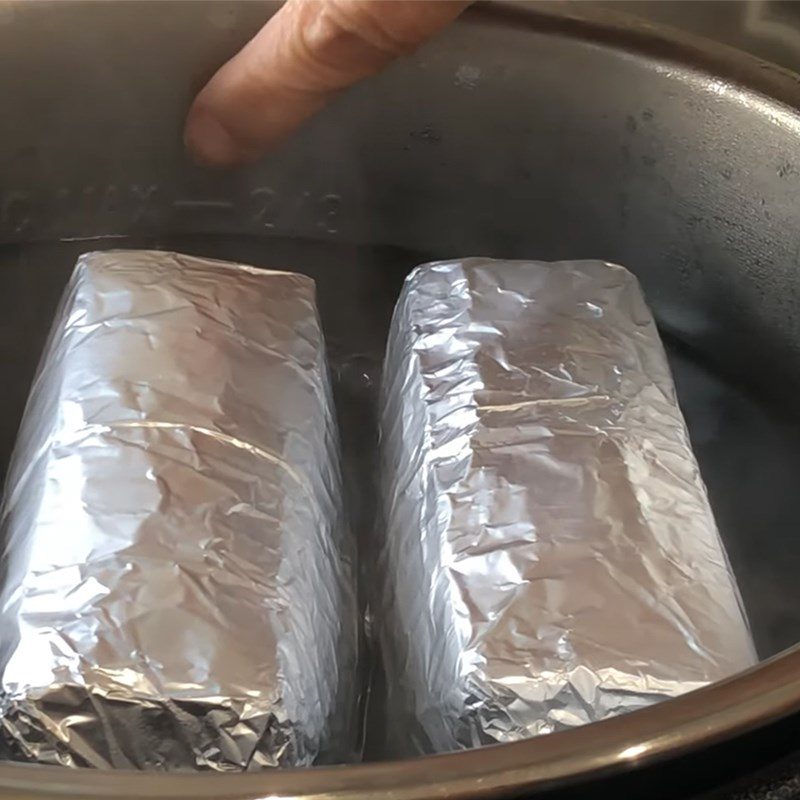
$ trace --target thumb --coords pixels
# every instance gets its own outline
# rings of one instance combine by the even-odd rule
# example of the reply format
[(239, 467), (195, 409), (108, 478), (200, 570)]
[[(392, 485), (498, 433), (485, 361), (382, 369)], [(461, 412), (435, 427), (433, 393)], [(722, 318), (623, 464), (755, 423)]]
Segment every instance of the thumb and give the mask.
[(253, 160), (286, 137), (341, 90), (381, 69), (394, 59), (409, 52), (451, 22), (469, 3), (465, 0), (288, 0), (241, 52), (220, 69), (196, 99), (188, 115), (184, 137), (187, 148), (198, 161), (211, 165), (226, 166)]

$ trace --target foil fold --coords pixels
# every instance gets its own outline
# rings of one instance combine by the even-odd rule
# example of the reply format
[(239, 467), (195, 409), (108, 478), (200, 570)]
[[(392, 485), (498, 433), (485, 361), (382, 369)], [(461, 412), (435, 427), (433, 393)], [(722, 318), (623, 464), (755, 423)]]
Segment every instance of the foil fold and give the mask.
[(8, 758), (74, 767), (233, 771), (334, 762), (354, 758), (358, 739), (356, 667), (358, 615), (354, 593), (353, 546), (342, 508), (338, 437), (313, 282), (303, 276), (155, 251), (118, 251), (82, 255), (67, 287), (28, 402), (7, 484), (1, 522), (4, 549), (0, 582), (0, 737)]
[(636, 279), (624, 268), (600, 262), (541, 263), (469, 259), (421, 265), (406, 281), (393, 318), (385, 363), (381, 420), (385, 521), (380, 562), (383, 583), (379, 601), (393, 753), (437, 752), (510, 741), (561, 730), (631, 711), (719, 680), (756, 663), (756, 654), (734, 577), (719, 536), (677, 400), (666, 356)]

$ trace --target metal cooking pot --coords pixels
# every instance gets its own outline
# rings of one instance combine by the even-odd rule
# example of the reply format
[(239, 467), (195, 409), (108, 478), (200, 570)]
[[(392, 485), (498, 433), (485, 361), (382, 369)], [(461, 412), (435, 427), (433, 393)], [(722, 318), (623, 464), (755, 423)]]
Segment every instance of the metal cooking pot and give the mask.
[[(679, 390), (717, 516), (741, 585), (764, 663), (742, 676), (632, 715), (531, 741), (414, 761), (244, 775), (167, 776), (0, 765), (0, 797), (217, 798), (297, 797), (355, 798), (492, 797), (579, 785), (600, 777), (648, 775), (662, 763), (678, 770), (691, 752), (734, 753), (748, 731), (785, 738), (800, 710), (800, 650), (785, 649), (800, 640), (800, 545), (793, 529), (800, 512), (800, 432), (794, 400), (800, 384), (800, 90), (797, 77), (732, 50), (609, 15), (591, 5), (476, 7), (442, 37), (378, 78), (349, 92), (275, 155), (256, 167), (229, 174), (207, 174), (187, 163), (180, 144), (181, 123), (193, 91), (264, 22), (265, 6), (246, 2), (91, 3), (66, 1), (0, 5), (0, 356), (7, 373), (0, 401), (0, 456), (6, 461), (51, 312), (78, 251), (105, 246), (104, 236), (125, 237), (123, 244), (156, 245), (307, 271), (316, 278), (339, 387), (347, 455), (354, 475), (367, 480), (374, 429), (371, 402), (389, 313), (404, 272), (426, 257), (476, 254), (547, 259), (599, 257), (624, 263), (639, 274), (672, 354)], [(365, 536), (373, 510), (362, 504), (359, 524)]]

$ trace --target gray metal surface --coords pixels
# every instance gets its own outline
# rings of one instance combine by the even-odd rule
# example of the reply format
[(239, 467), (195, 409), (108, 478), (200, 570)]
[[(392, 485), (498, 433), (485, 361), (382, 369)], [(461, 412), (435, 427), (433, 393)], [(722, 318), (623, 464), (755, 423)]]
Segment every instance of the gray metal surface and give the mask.
[(800, 71), (800, 4), (780, 0), (661, 0), (598, 0), (604, 8), (626, 15), (633, 15), (644, 20), (702, 36), (712, 41), (728, 45), (796, 72)]
[[(55, 263), (89, 247), (58, 239), (97, 234), (133, 235), (134, 246), (156, 244), (265, 265), (290, 264), (316, 277), (337, 371), (348, 452), (368, 475), (373, 362), (402, 271), (426, 258), (466, 253), (549, 259), (598, 257), (626, 263), (637, 273), (675, 359), (676, 381), (718, 520), (744, 594), (762, 656), (800, 640), (800, 544), (794, 534), (800, 445), (793, 399), (800, 383), (798, 298), (800, 89), (794, 76), (719, 47), (617, 21), (589, 5), (476, 9), (437, 41), (341, 99), (279, 152), (256, 167), (223, 176), (201, 172), (186, 160), (180, 144), (181, 121), (195, 89), (263, 22), (264, 6), (253, 3), (161, 3), (156, 15), (150, 3), (45, 2), (4, 6), (0, 12), (0, 97), (5, 105), (0, 137), (1, 353), (15, 376), (3, 396), (1, 438), (8, 450), (41, 332), (68, 270)], [(798, 709), (800, 694), (798, 655), (791, 653), (737, 680), (610, 722), (494, 749), (404, 764), (274, 774), (267, 784), (251, 776), (141, 780), (98, 773), (65, 778), (59, 770), (0, 767), (0, 786), (6, 795), (255, 797), (264, 795), (366, 797), (390, 790), (394, 797), (493, 796), (645, 765), (754, 728)], [(378, 247), (395, 244), (423, 252), (410, 254)]]

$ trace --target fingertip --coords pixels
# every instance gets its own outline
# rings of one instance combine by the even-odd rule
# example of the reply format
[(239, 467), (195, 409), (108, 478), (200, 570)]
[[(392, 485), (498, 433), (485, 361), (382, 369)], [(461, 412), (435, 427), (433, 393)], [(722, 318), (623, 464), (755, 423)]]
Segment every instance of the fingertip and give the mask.
[(235, 166), (255, 160), (259, 154), (251, 149), (243, 146), (234, 138), (214, 113), (203, 105), (196, 103), (189, 112), (184, 131), (184, 145), (195, 162), (202, 166), (222, 168)]
[(201, 165), (224, 168), (251, 162), (282, 143), (297, 128), (343, 89), (383, 68), (392, 59), (433, 35), (470, 3), (466, 0), (415, 2), (411, 0), (398, 0), (384, 5), (363, 0), (340, 0), (336, 3), (316, 3), (288, 0), (241, 52), (221, 68), (202, 91), (189, 112), (184, 131), (184, 144), (194, 160)]

